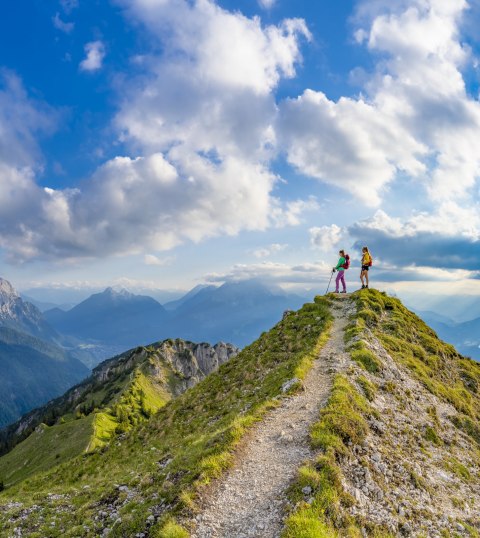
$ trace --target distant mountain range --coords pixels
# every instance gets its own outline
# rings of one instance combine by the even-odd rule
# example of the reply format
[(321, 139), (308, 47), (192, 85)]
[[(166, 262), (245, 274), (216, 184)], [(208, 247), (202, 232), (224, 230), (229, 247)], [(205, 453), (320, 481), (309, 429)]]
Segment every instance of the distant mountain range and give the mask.
[(188, 340), (213, 342), (226, 341), (242, 347), (253, 341), (259, 334), (281, 318), (283, 311), (300, 307), (306, 300), (301, 297), (255, 281), (228, 283), (221, 286), (198, 286), (178, 300), (162, 305), (150, 297), (131, 294), (127, 291), (110, 288), (101, 293), (95, 294), (72, 309), (66, 312), (56, 308), (44, 313), (45, 319), (60, 333), (87, 342), (128, 347), (147, 344), (160, 338), (183, 338)]
[(44, 312), (45, 318), (58, 332), (75, 337), (83, 341), (94, 341), (125, 348), (157, 341), (159, 337), (159, 330), (164, 324), (167, 317), (167, 312), (157, 301), (150, 297), (131, 294), (123, 289), (118, 291), (108, 287), (104, 292), (95, 294), (66, 312), (58, 308)]

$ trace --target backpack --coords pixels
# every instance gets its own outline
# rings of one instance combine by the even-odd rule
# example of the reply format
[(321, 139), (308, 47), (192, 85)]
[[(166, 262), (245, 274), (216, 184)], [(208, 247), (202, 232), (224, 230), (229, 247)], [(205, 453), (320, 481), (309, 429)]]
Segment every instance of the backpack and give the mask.
[(370, 259), (368, 265), (370, 268), (373, 264), (373, 259), (371, 255), (370, 254)]
[(350, 258), (348, 254), (346, 254), (345, 259), (346, 260), (344, 264), (342, 264), (342, 267), (345, 269), (349, 269), (350, 263)]

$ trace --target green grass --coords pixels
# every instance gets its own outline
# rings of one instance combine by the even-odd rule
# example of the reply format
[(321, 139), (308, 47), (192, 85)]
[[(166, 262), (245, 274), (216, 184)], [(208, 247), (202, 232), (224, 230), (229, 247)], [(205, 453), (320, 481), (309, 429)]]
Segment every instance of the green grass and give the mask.
[(47, 470), (69, 460), (85, 451), (91, 439), (93, 415), (51, 427), (42, 425), (25, 440), (0, 459), (0, 477), (8, 487), (36, 473)]
[(376, 373), (380, 371), (382, 367), (381, 363), (373, 353), (365, 347), (361, 347), (360, 349), (353, 349), (351, 352), (351, 358), (367, 371), (371, 373)]
[(369, 380), (364, 376), (358, 376), (356, 380), (362, 389), (366, 397), (369, 401), (373, 401), (374, 400), (377, 393), (377, 387), (374, 383)]
[[(170, 401), (147, 421), (133, 426), (120, 440), (59, 466), (52, 472), (40, 473), (0, 494), (0, 504), (5, 500), (19, 500), (27, 505), (38, 504), (40, 509), (31, 513), (28, 518), (10, 523), (11, 513), (0, 512), (0, 524), (9, 530), (18, 525), (32, 536), (66, 537), (71, 536), (96, 537), (105, 523), (93, 519), (102, 507), (115, 502), (122, 504), (119, 514), (122, 521), (112, 529), (110, 537), (130, 536), (147, 529), (146, 521), (152, 506), (162, 506), (163, 515), (148, 532), (155, 536), (183, 536), (176, 522), (192, 515), (196, 508), (197, 496), (211, 481), (231, 465), (233, 450), (248, 428), (263, 417), (265, 412), (279, 404), (282, 384), (293, 377), (304, 377), (327, 337), (332, 318), (327, 300), (318, 297), (314, 303), (309, 303), (296, 313), (291, 314), (239, 354), (184, 394)], [(58, 511), (55, 501), (46, 500), (46, 492), (68, 494), (68, 509)], [(130, 499), (113, 484), (126, 484), (134, 493)], [(54, 516), (56, 520), (55, 528), (51, 526)]]
[[(289, 493), (290, 500), (296, 508), (287, 519), (282, 538), (327, 538), (341, 536), (360, 537), (359, 528), (351, 517), (346, 516), (345, 508), (351, 504), (352, 498), (342, 490), (342, 471), (339, 463), (340, 459), (349, 453), (350, 445), (361, 443), (369, 432), (366, 417), (371, 412), (367, 401), (344, 375), (336, 374), (331, 395), (325, 407), (321, 410), (319, 421), (311, 428), (311, 444), (314, 449), (321, 449), (321, 454), (314, 460), (303, 465), (299, 470), (297, 478)], [(313, 503), (309, 504), (305, 501), (302, 490), (306, 485), (312, 488)]]
[[(33, 475), (59, 465), (87, 451), (93, 451), (105, 446), (119, 430), (126, 431), (148, 417), (162, 407), (171, 396), (162, 384), (157, 383), (139, 369), (133, 374), (115, 385), (125, 387), (112, 408), (91, 412), (86, 418), (79, 410), (76, 414), (77, 419), (70, 413), (61, 418), (52, 426), (42, 425), (26, 439), (16, 446), (8, 453), (0, 458), (0, 477), (8, 487)], [(91, 400), (91, 393), (82, 403), (81, 408), (89, 407)], [(123, 417), (119, 408), (129, 410)]]
[(469, 469), (463, 464), (454, 457), (449, 457), (445, 462), (445, 468), (451, 472), (458, 477), (462, 479), (467, 482), (470, 482), (472, 479), (472, 475)]
[(439, 446), (443, 444), (443, 443), (440, 437), (434, 427), (428, 425), (425, 429), (424, 436), (426, 440), (432, 443), (437, 446)]

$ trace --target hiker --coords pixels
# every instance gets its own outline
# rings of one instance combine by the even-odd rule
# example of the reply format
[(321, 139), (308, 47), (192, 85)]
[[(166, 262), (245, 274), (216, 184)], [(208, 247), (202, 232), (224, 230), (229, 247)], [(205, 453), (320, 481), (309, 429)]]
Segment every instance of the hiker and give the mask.
[(367, 246), (362, 247), (362, 252), (361, 269), (360, 278), (362, 285), (362, 289), (369, 288), (369, 269), (372, 265), (373, 261), (372, 257)]
[(346, 289), (345, 276), (345, 270), (349, 268), (349, 255), (345, 254), (345, 250), (340, 250), (339, 253), (340, 257), (336, 267), (333, 268), (333, 272), (338, 271), (336, 279), (336, 288), (335, 293), (339, 293), (339, 285), (341, 281), (344, 290), (340, 293), (347, 293)]

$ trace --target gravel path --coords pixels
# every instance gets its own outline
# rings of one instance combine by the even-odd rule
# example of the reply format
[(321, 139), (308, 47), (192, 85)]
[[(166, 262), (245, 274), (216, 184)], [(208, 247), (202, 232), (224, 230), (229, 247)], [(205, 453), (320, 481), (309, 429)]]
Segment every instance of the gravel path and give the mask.
[(309, 427), (318, 417), (318, 411), (326, 402), (330, 393), (334, 374), (345, 366), (348, 359), (344, 350), (344, 330), (347, 323), (347, 317), (352, 305), (348, 297), (343, 296), (341, 301), (337, 301), (333, 311), (335, 318), (330, 337), (306, 378), (304, 384), (305, 390), (285, 399), (281, 405), (269, 413), (264, 420), (252, 429), (237, 453), (237, 462), (234, 468), (216, 483), (205, 500), (203, 510), (196, 520), (196, 529), (191, 533), (192, 538), (245, 538), (250, 537), (275, 538), (280, 537), (287, 499), (285, 492), (296, 476), (297, 470), (303, 461), (314, 456), (309, 446)]

